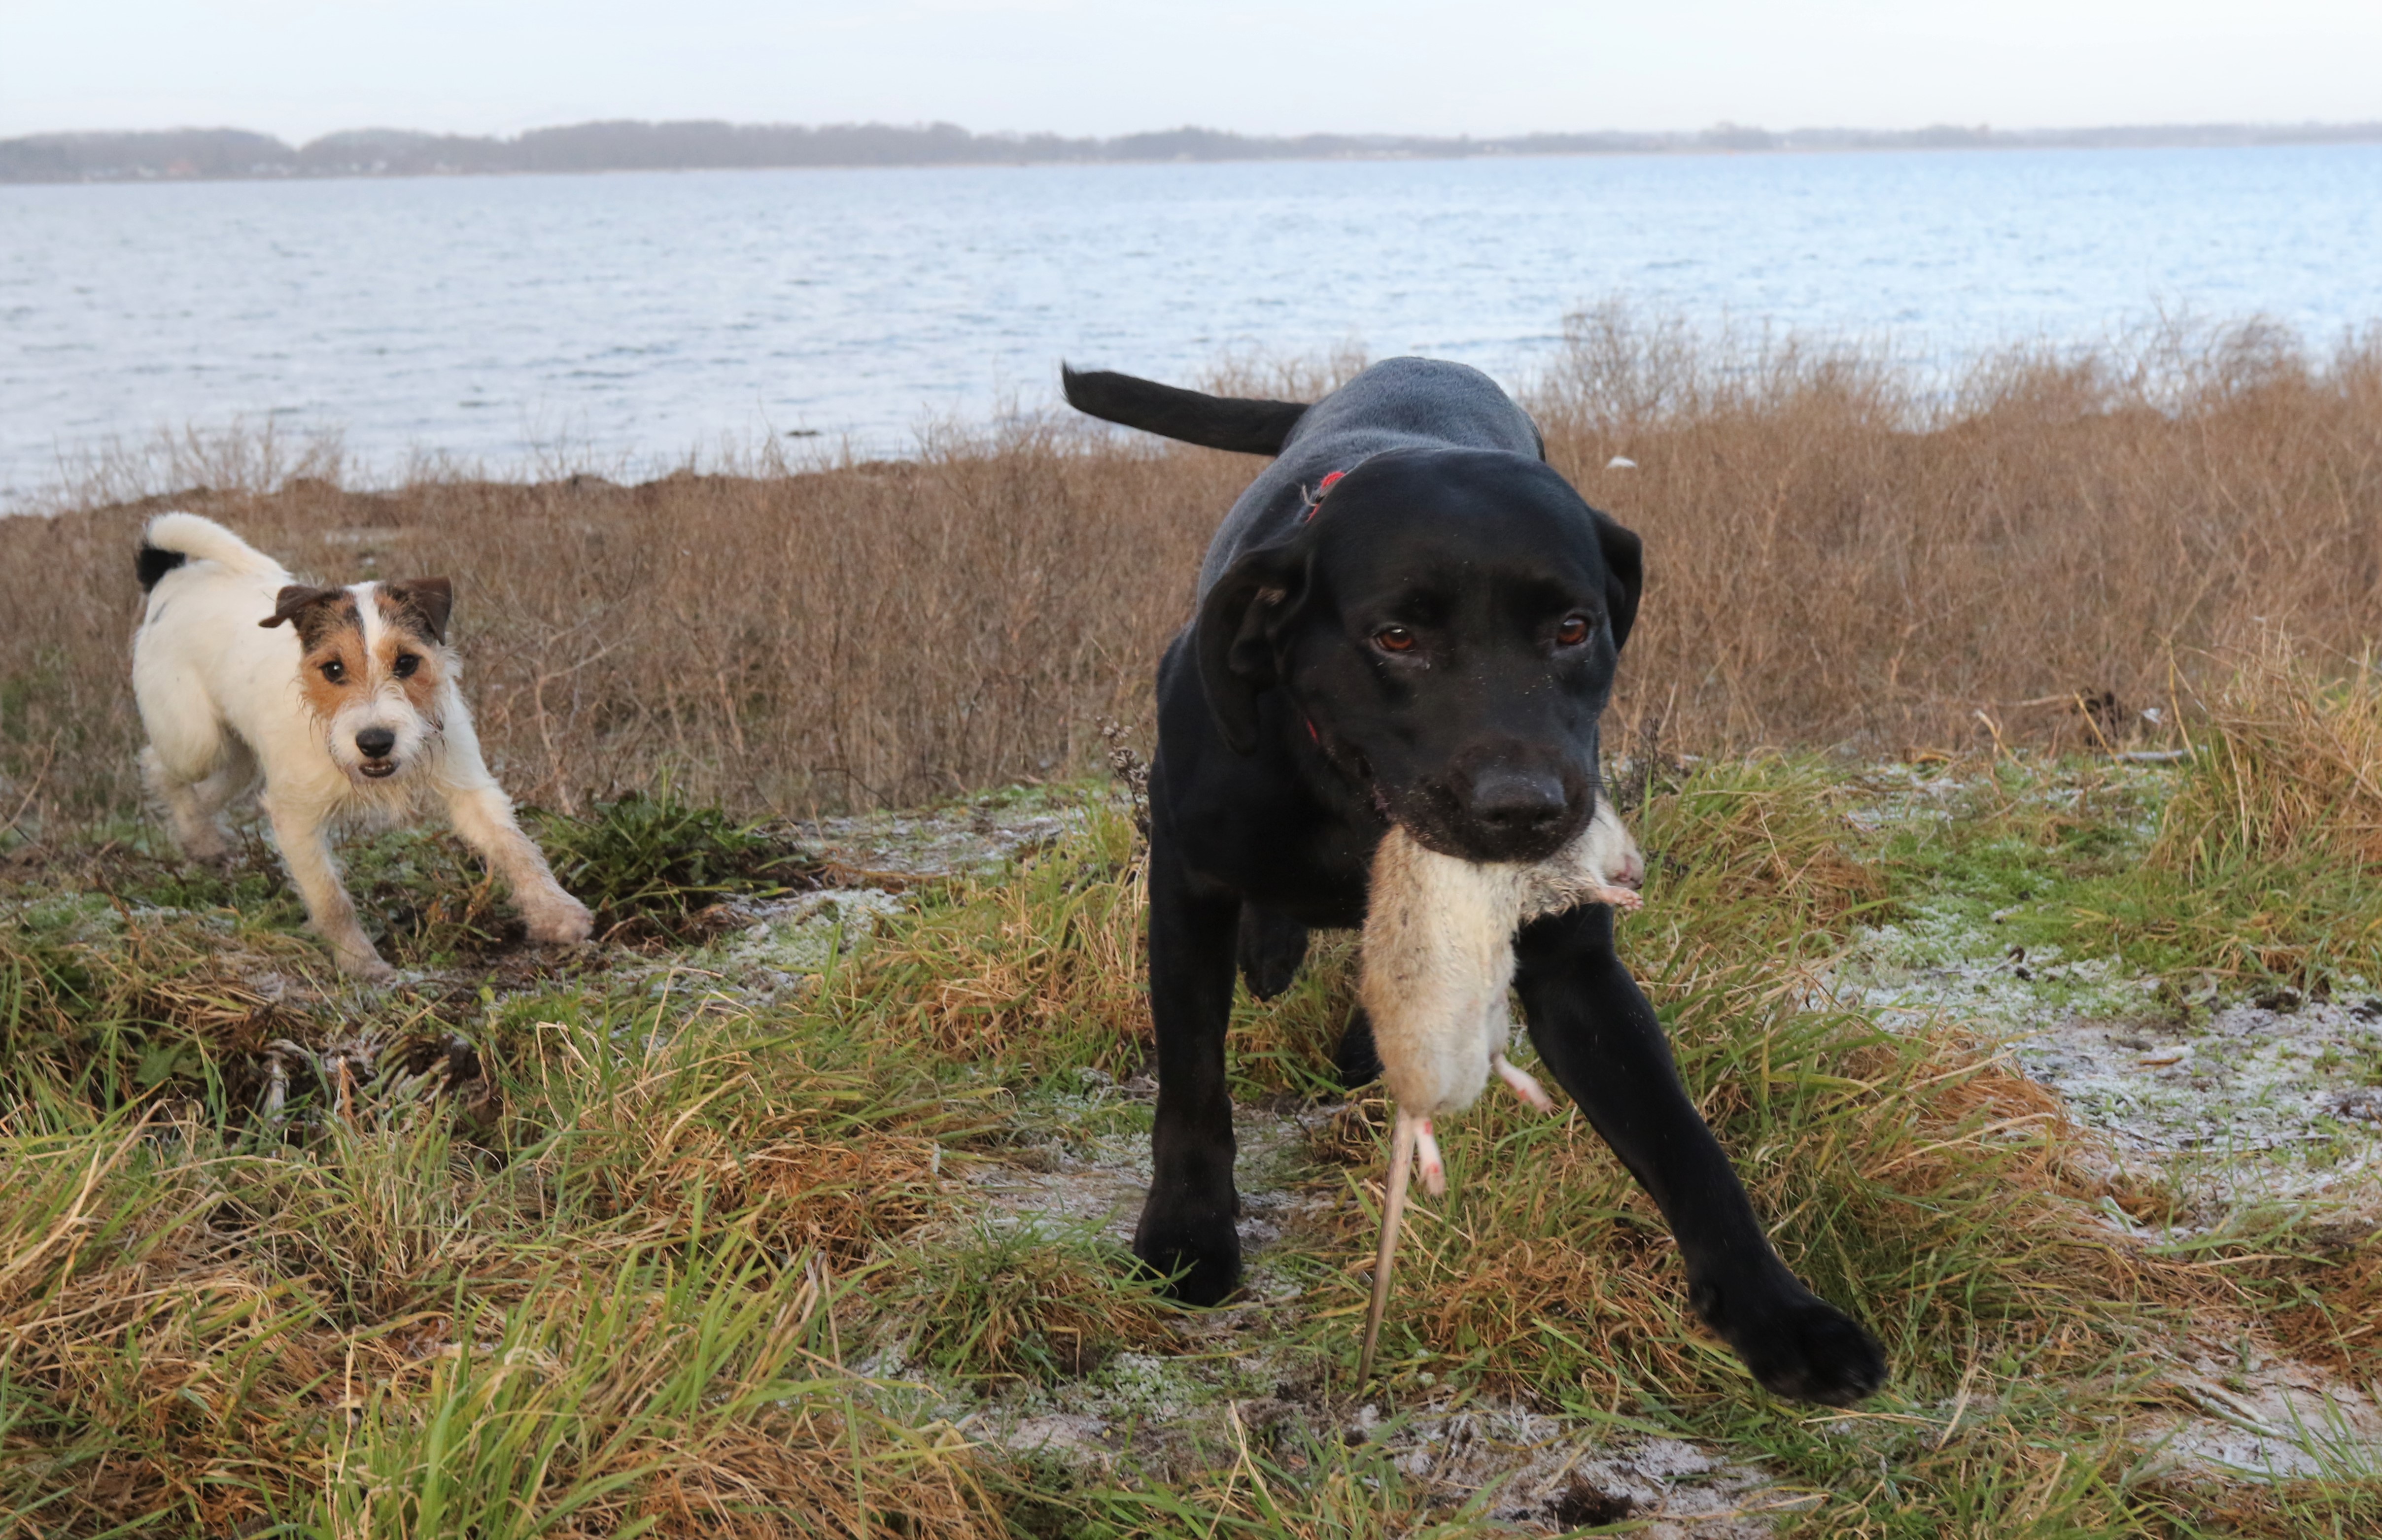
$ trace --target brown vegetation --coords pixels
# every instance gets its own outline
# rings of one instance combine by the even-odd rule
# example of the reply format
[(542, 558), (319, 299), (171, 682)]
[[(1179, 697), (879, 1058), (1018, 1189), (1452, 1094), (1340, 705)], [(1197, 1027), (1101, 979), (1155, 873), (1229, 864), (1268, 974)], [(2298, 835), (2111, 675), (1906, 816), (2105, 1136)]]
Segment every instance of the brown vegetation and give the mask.
[[(390, 492), (346, 491), (320, 475), (284, 475), (251, 445), (223, 463), (152, 470), (151, 487), (203, 479), (216, 489), (137, 498), (94, 484), (83, 509), (0, 525), (0, 814), (126, 811), (136, 796), (124, 644), (135, 600), (129, 551), (145, 515), (175, 505), (211, 514), (317, 577), (452, 575), (470, 691), (500, 774), (525, 797), (563, 808), (668, 774), (694, 797), (794, 810), (911, 801), (978, 785), (1087, 771), (1100, 763), (1099, 718), (1116, 716), (1145, 736), (1155, 659), (1187, 614), (1199, 552), (1256, 462), (1243, 457), (1036, 427), (929, 446), (918, 459), (731, 476), (683, 473), (632, 488), (582, 475), (522, 485), (426, 473)], [(1868, 753), (2021, 742), (2086, 746), (2143, 732), (2142, 709), (2189, 700), (2204, 650), (2274, 626), (2322, 654), (2355, 654), (2372, 635), (2382, 593), (2382, 333), (2370, 332), (2319, 362), (2254, 324), (2075, 357), (2019, 350), (1937, 388), (1873, 351), (1711, 340), (1605, 311), (1574, 318), (1569, 349), (1532, 401), (1557, 467), (1648, 541), (1648, 598), (1625, 670), (1615, 749), (1658, 727), (1666, 748), (1847, 744)]]
[(2382, 869), (2382, 687), (2369, 654), (2348, 677), (2336, 682), (2295, 654), (2288, 638), (2271, 632), (2241, 652), (2231, 674), (2218, 680), (2206, 707), (2208, 755), (2204, 766), (2167, 805), (2154, 858), (2204, 881), (2235, 862), (2285, 860), (2328, 853), (2351, 865)]

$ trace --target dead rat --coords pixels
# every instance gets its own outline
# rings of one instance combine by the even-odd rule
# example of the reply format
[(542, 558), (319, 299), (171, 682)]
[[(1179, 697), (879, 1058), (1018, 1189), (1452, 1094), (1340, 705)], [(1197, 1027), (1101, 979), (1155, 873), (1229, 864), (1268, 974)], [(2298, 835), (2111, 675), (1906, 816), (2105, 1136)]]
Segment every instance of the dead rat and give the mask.
[(1493, 1070), (1523, 1101), (1543, 1112), (1555, 1105), (1537, 1081), (1504, 1057), (1513, 1030), (1507, 1001), (1515, 968), (1514, 935), (1528, 922), (1589, 901), (1636, 910), (1645, 865), (1638, 848), (1608, 801), (1600, 801), (1589, 827), (1555, 855), (1541, 862), (1474, 862), (1432, 851), (1394, 824), (1383, 838), (1372, 862), (1357, 986), (1396, 1112), (1380, 1244), (1357, 1382), (1368, 1383), (1391, 1280), (1410, 1167), (1434, 1196), (1444, 1192), (1444, 1171), (1431, 1120), (1470, 1106)]

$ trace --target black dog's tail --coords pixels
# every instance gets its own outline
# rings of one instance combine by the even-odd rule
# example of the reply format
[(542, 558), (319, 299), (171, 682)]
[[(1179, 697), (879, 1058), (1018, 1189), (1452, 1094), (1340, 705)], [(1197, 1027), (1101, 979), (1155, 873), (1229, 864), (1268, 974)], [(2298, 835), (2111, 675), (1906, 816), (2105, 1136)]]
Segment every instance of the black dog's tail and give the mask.
[(1305, 403), (1218, 397), (1106, 371), (1078, 372), (1062, 364), (1062, 387), (1066, 400), (1076, 409), (1097, 418), (1200, 446), (1236, 452), (1271, 456), (1279, 454), (1289, 434), (1308, 409)]

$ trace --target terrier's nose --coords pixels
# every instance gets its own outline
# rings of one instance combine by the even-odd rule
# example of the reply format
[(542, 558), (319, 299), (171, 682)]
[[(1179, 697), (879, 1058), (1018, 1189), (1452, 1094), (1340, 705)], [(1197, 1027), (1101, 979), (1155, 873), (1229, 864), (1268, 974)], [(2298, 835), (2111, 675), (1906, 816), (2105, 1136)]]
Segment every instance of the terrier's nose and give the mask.
[(396, 738), (394, 731), (382, 727), (371, 727), (360, 731), (354, 736), (357, 749), (366, 757), (372, 759), (385, 759), (395, 747)]
[(1468, 811), (1479, 822), (1497, 831), (1520, 834), (1542, 830), (1557, 823), (1566, 812), (1568, 798), (1562, 779), (1551, 771), (1500, 767), (1479, 774), (1472, 782)]

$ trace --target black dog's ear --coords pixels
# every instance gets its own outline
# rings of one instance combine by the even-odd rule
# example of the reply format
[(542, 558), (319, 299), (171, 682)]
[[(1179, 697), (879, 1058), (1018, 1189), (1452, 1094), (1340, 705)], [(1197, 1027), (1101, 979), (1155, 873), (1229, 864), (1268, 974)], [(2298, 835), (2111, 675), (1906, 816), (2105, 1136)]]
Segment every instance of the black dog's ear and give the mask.
[(1197, 621), (1196, 653), (1200, 681), (1212, 716), (1228, 747), (1244, 756), (1256, 752), (1259, 726), (1258, 694), (1278, 681), (1273, 642), (1282, 627), (1303, 602), (1308, 555), (1302, 541), (1247, 551), (1229, 567), (1203, 600)]
[(1607, 573), (1605, 601), (1616, 653), (1622, 648), (1633, 626), (1642, 589), (1642, 545), (1637, 535), (1602, 513), (1591, 509)]

